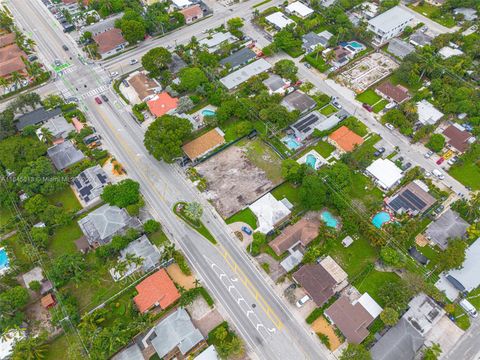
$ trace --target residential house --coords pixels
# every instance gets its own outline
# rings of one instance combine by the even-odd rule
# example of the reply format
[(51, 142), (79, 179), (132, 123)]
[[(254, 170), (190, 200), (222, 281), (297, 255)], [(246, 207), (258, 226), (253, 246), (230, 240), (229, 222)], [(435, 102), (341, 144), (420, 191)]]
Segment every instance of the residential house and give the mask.
[(173, 0), (171, 1), (174, 8), (174, 9), (178, 10), (186, 8), (192, 5), (193, 3), (189, 0)]
[(207, 345), (200, 331), (193, 324), (187, 312), (184, 308), (179, 308), (163, 319), (148, 332), (144, 341), (151, 342), (159, 358), (166, 360), (175, 359), (187, 359), (189, 354), (198, 351)]
[(258, 226), (257, 231), (266, 234), (270, 232), (279, 224), (286, 220), (290, 216), (291, 212), (289, 208), (281, 201), (275, 199), (271, 193), (267, 193), (249, 206), (250, 210), (255, 214), (257, 218)]
[(236, 42), (239, 39), (233, 35), (229, 32), (218, 32), (203, 39), (199, 40), (199, 46), (205, 48), (208, 52), (213, 53), (218, 50), (219, 50), (222, 44), (231, 44)]
[(216, 128), (211, 130), (197, 138), (189, 142), (182, 146), (183, 151), (188, 157), (191, 161), (195, 161), (200, 158), (204, 156), (225, 143), (224, 134), (219, 128)]
[(434, 343), (439, 344), (443, 354), (448, 352), (463, 334), (463, 331), (458, 328), (446, 315), (442, 307), (425, 294), (421, 293), (410, 301), (408, 311), (404, 314), (396, 325), (388, 330), (376, 343), (370, 350), (373, 360), (410, 360), (417, 359), (421, 353), (424, 346), (430, 346)]
[(431, 103), (424, 99), (424, 100), (420, 101), (416, 103), (419, 122), (424, 125), (433, 125), (439, 121), (444, 115), (444, 114), (434, 107)]
[(63, 170), (81, 161), (85, 158), (84, 154), (73, 145), (72, 141), (69, 140), (55, 145), (47, 149), (47, 153), (54, 165), (57, 170)]
[(438, 53), (442, 59), (447, 59), (454, 56), (459, 56), (464, 55), (464, 52), (461, 50), (457, 48), (454, 48), (449, 46), (445, 46), (438, 51)]
[(379, 7), (378, 4), (371, 2), (365, 2), (361, 4), (362, 12), (363, 16), (368, 20), (373, 18), (377, 15), (379, 11)]
[(162, 116), (166, 114), (171, 114), (176, 110), (178, 103), (178, 98), (171, 97), (167, 92), (161, 92), (161, 93), (154, 95), (150, 100), (146, 101), (148, 107), (150, 112), (153, 116), (157, 118)]
[(51, 293), (49, 293), (42, 297), (40, 302), (43, 308), (45, 309), (49, 309), (55, 306), (57, 302), (53, 294)]
[(336, 130), (327, 137), (327, 142), (334, 146), (339, 153), (342, 154), (353, 151), (357, 147), (363, 144), (364, 140), (363, 138), (355, 133), (345, 126), (342, 126)]
[(196, 4), (180, 10), (179, 12), (184, 16), (186, 24), (190, 24), (202, 18), (203, 18), (203, 11), (200, 5)]
[(264, 59), (261, 58), (235, 71), (220, 79), (220, 81), (229, 91), (234, 89), (252, 77), (258, 75), (271, 69), (272, 65)]
[(290, 111), (298, 110), (302, 114), (314, 109), (317, 105), (314, 99), (302, 92), (298, 90), (291, 93), (284, 97), (281, 103), (284, 106)]
[(303, 50), (309, 53), (313, 51), (319, 46), (326, 48), (331, 37), (332, 38), (333, 34), (332, 34), (326, 30), (318, 34), (314, 33), (315, 32), (310, 32), (306, 34), (302, 37), (302, 46)]
[(475, 9), (471, 8), (455, 8), (453, 11), (454, 15), (463, 15), (464, 20), (469, 21), (474, 21), (478, 19), (477, 11)]
[(175, 76), (179, 73), (179, 71), (187, 66), (186, 62), (176, 53), (172, 53), (172, 60), (170, 64), (168, 66), (170, 72)]
[(280, 94), (283, 95), (290, 86), (290, 81), (288, 81), (276, 74), (270, 74), (269, 77), (262, 82), (267, 88), (269, 92), (270, 95), (276, 94)]
[(388, 48), (387, 47), (388, 52), (401, 59), (404, 59), (406, 56), (415, 51), (415, 47), (411, 44), (397, 38), (394, 38), (389, 41)]
[(8, 79), (10, 78), (12, 73), (16, 72), (22, 75), (27, 75), (26, 66), (24, 60), (27, 59), (27, 55), (15, 42), (15, 34), (9, 34), (1, 35), (0, 42), (0, 77)]
[(149, 77), (143, 72), (135, 72), (126, 80), (132, 89), (126, 88), (122, 89), (122, 91), (128, 98), (130, 102), (134, 104), (138, 104), (152, 98), (156, 94), (160, 92), (162, 88), (160, 84), (156, 80)]
[(92, 24), (86, 26), (82, 29), (82, 33), (89, 32), (94, 36), (98, 35), (102, 33), (106, 32), (115, 28), (115, 22), (123, 17), (123, 12), (112, 16), (108, 17), (102, 20)]
[(229, 70), (236, 70), (241, 67), (245, 65), (257, 57), (255, 52), (249, 48), (242, 48), (225, 58), (220, 61), (220, 64), (225, 67), (229, 66), (228, 67)]
[(314, 13), (314, 10), (299, 1), (295, 1), (285, 7), (285, 11), (289, 14), (290, 14), (294, 15), (303, 19), (305, 19)]
[(436, 203), (436, 199), (430, 194), (428, 186), (420, 180), (414, 180), (402, 188), (393, 195), (384, 200), (385, 204), (397, 214), (401, 214), (406, 213), (413, 216), (420, 214), (422, 214)]
[(382, 158), (375, 160), (372, 164), (367, 167), (365, 172), (368, 176), (372, 177), (375, 182), (381, 189), (385, 190), (389, 190), (395, 186), (400, 182), (403, 177), (402, 170), (395, 165), (392, 161), (388, 159), (383, 159)]
[(78, 225), (84, 234), (90, 246), (95, 247), (109, 243), (114, 235), (120, 235), (125, 233), (130, 228), (140, 228), (141, 224), (139, 220), (135, 217), (130, 216), (125, 209), (118, 208), (118, 207), (105, 204), (89, 213), (78, 221)]
[(372, 43), (376, 46), (380, 46), (402, 33), (406, 27), (410, 25), (414, 18), (414, 16), (408, 11), (398, 6), (396, 6), (369, 20), (368, 21), (368, 30), (373, 32), (375, 35)]
[(219, 360), (220, 358), (217, 353), (216, 349), (214, 345), (210, 345), (209, 347), (204, 350), (198, 355), (193, 359), (197, 360)]
[(410, 44), (411, 44), (418, 47), (422, 47), (430, 44), (433, 39), (434, 38), (428, 35), (424, 32), (420, 30), (418, 30), (410, 36), (409, 40)]
[(279, 11), (265, 17), (265, 20), (270, 24), (277, 30), (281, 30), (289, 25), (295, 24), (295, 21), (294, 21), (283, 14), (283, 13)]
[(360, 344), (369, 334), (368, 328), (371, 324), (380, 314), (383, 310), (368, 293), (365, 293), (358, 298), (351, 298), (347, 295), (343, 295), (335, 302), (331, 306), (325, 310), (325, 314), (331, 321), (343, 334), (349, 343)]
[(73, 189), (83, 206), (88, 206), (96, 204), (100, 202), (100, 197), (103, 191), (103, 188), (111, 182), (106, 172), (98, 165), (86, 169), (73, 179), (72, 184)]
[(317, 111), (313, 111), (305, 115), (295, 122), (294, 124), (290, 125), (290, 129), (294, 131), (295, 136), (303, 141), (313, 134), (315, 129), (322, 131), (329, 130), (336, 126), (343, 119), (349, 115), (344, 110), (340, 110), (337, 114), (332, 115), (327, 118), (327, 117)]
[(325, 55), (332, 51), (334, 52), (334, 56), (332, 60), (331, 61), (332, 67), (333, 65), (335, 69), (337, 69), (345, 65), (354, 57), (354, 53), (345, 47), (341, 46), (336, 46), (333, 50), (331, 49), (324, 50), (323, 54), (321, 55)]
[(480, 286), (480, 277), (478, 276), (480, 273), (480, 237), (468, 247), (465, 253), (465, 260), (460, 268), (451, 270), (447, 274), (447, 279), (456, 287), (458, 291), (465, 292), (470, 292)]
[(146, 278), (134, 287), (138, 293), (133, 299), (140, 313), (145, 313), (155, 307), (159, 307), (163, 310), (173, 304), (181, 297), (175, 285), (168, 275), (165, 269), (162, 268)]
[(396, 102), (394, 103), (400, 104), (407, 100), (411, 97), (409, 93), (408, 89), (400, 85), (394, 85), (388, 81), (386, 81), (377, 86), (375, 90), (376, 93), (385, 99), (391, 102)]
[(133, 344), (123, 349), (115, 355), (113, 356), (111, 360), (144, 360), (144, 357), (140, 348), (138, 344), (137, 343), (133, 343)]
[(458, 238), (462, 238), (465, 234), (467, 229), (470, 225), (466, 221), (461, 218), (459, 214), (450, 209), (448, 209), (443, 213), (434, 222), (430, 223), (426, 230), (425, 234), (427, 238), (433, 243), (438, 246), (443, 250), (447, 248), (449, 239)]
[(127, 44), (127, 43), (122, 34), (120, 29), (116, 28), (111, 29), (93, 36), (93, 39), (98, 46), (98, 52), (102, 58), (105, 58), (113, 55), (123, 50)]
[(18, 131), (20, 131), (26, 127), (31, 125), (35, 125), (35, 126), (43, 124), (49, 120), (57, 117), (61, 117), (62, 112), (60, 108), (55, 108), (50, 110), (46, 110), (45, 108), (41, 107), (28, 113), (20, 115), (15, 120), (15, 125)]
[(280, 235), (279, 235), (273, 240), (269, 242), (269, 245), (276, 254), (276, 255), (281, 256), (286, 251), (300, 244), (305, 247), (318, 236), (319, 233), (320, 221), (317, 216), (307, 215), (292, 225), (290, 225), (283, 229)]
[(443, 131), (443, 135), (446, 137), (449, 148), (452, 149), (461, 154), (464, 153), (475, 140), (471, 133), (469, 132), (462, 126), (460, 124), (454, 123), (448, 127)]
[(317, 305), (321, 306), (331, 298), (334, 294), (339, 292), (345, 288), (348, 284), (347, 280), (348, 276), (344, 270), (334, 261), (332, 257), (327, 256), (314, 264), (307, 264), (303, 266), (298, 271), (293, 274), (293, 279), (304, 288), (304, 289), (312, 298)]
[(44, 132), (46, 131), (49, 135), (54, 144), (56, 143), (63, 142), (71, 132), (75, 132), (75, 127), (70, 123), (62, 116), (57, 116), (50, 119), (36, 131), (37, 136), (41, 141), (46, 139), (43, 138), (45, 137)]

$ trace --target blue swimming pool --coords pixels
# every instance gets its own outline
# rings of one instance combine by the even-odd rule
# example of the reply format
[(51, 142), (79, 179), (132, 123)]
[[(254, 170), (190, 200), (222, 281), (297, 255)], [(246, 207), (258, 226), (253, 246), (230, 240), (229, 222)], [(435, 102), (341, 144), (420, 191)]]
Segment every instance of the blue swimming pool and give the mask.
[(328, 227), (336, 228), (338, 225), (338, 220), (328, 211), (323, 211), (321, 214), (321, 218), (325, 223)]
[(9, 267), (9, 261), (8, 256), (4, 248), (1, 248), (0, 251), (0, 271), (5, 269)]
[(347, 44), (354, 48), (358, 50), (359, 49), (363, 49), (364, 47), (363, 45), (355, 41), (352, 41)]
[(216, 112), (210, 109), (205, 109), (201, 111), (201, 114), (204, 116), (213, 116), (217, 113)]
[(372, 223), (375, 227), (380, 229), (384, 223), (386, 223), (390, 221), (391, 219), (391, 217), (389, 213), (383, 211), (378, 213), (373, 217), (372, 222)]
[(285, 136), (287, 137), (283, 138), (283, 141), (290, 150), (295, 150), (301, 147), (303, 145), (292, 136)]
[(316, 164), (317, 160), (315, 156), (311, 154), (308, 154), (306, 157), (305, 163), (309, 166), (314, 169), (316, 169)]

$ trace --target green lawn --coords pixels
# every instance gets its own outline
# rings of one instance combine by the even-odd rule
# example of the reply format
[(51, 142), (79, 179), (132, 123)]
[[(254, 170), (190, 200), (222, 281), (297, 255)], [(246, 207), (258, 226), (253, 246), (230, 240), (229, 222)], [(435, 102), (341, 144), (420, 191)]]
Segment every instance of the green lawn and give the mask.
[(455, 311), (453, 315), (455, 316), (455, 322), (457, 326), (463, 330), (467, 330), (470, 326), (470, 318), (460, 306), (461, 305), (456, 304), (455, 307)]
[(285, 182), (273, 190), (271, 192), (274, 197), (278, 200), (280, 200), (284, 198), (286, 198), (296, 207), (300, 205), (299, 188), (294, 186), (289, 182)]
[[(10, 262), (12, 264), (20, 267), (24, 266), (28, 267), (32, 267), (32, 260), (24, 251), (25, 247), (20, 239), (18, 234), (16, 234), (0, 242), (0, 246), (5, 246), (7, 249), (7, 254), (9, 254)], [(10, 254), (11, 251), (14, 254)]]
[(348, 127), (351, 130), (360, 136), (364, 137), (365, 136), (369, 133), (369, 130), (367, 126), (362, 122), (355, 117), (351, 116), (348, 117), (348, 118), (343, 121), (343, 125)]
[(318, 50), (305, 56), (305, 60), (313, 67), (319, 71), (323, 73), (329, 70), (331, 66), (327, 63), (326, 63), (321, 54), (321, 52), (323, 49), (322, 47)]
[(11, 217), (12, 213), (10, 209), (8, 208), (0, 208), (0, 235), (2, 232), (2, 228), (10, 222)]
[(67, 358), (66, 355), (68, 353), (68, 360), (80, 360), (84, 358), (79, 350), (77, 353), (74, 349), (80, 349), (80, 343), (78, 337), (70, 333), (65, 333), (55, 338), (49, 345), (46, 353), (45, 360), (54, 360), (63, 359)]
[(425, 16), (446, 27), (450, 28), (456, 25), (456, 22), (453, 16), (449, 13), (442, 13), (441, 8), (424, 2), (422, 5), (413, 6), (413, 4), (408, 6), (413, 10)]
[(323, 157), (327, 159), (330, 155), (335, 149), (336, 148), (332, 145), (324, 141), (320, 141), (312, 148), (315, 150)]
[(452, 176), (464, 185), (469, 186), (474, 190), (480, 190), (480, 166), (472, 162), (466, 162), (461, 165), (455, 165), (449, 169), (449, 174)]
[(251, 210), (251, 209), (247, 207), (228, 218), (226, 221), (227, 224), (231, 224), (237, 222), (243, 222), (247, 224), (254, 230), (257, 228), (257, 219), (255, 215)]
[(438, 254), (440, 250), (430, 246), (431, 245), (427, 245), (422, 247), (418, 246), (417, 245), (417, 250), (418, 250), (425, 256), (430, 260), (426, 267), (429, 269), (431, 269), (435, 268), (438, 262)]
[(385, 305), (381, 299), (379, 295), (379, 291), (382, 286), (386, 283), (392, 283), (399, 282), (400, 278), (397, 274), (390, 272), (381, 272), (373, 269), (362, 279), (357, 282), (359, 283), (352, 284), (362, 293), (367, 292), (380, 306), (384, 307)]
[(55, 257), (63, 254), (70, 253), (75, 253), (78, 251), (75, 244), (75, 240), (76, 240), (83, 236), (83, 233), (75, 220), (69, 224), (64, 226), (58, 227), (54, 229), (54, 234), (51, 239), (48, 247), (48, 251)]
[(260, 139), (258, 138), (252, 140), (243, 139), (238, 143), (238, 146), (246, 150), (245, 153), (248, 159), (256, 166), (262, 169), (273, 183), (278, 184), (283, 180), (281, 173), (281, 158), (269, 147)]
[(467, 297), (467, 300), (475, 306), (477, 310), (480, 310), (480, 287), (479, 287), (472, 291), (471, 291)]
[(49, 202), (53, 205), (59, 206), (59, 205), (63, 207), (66, 211), (71, 212), (76, 212), (82, 208), (80, 204), (72, 190), (68, 185), (66, 188), (56, 193), (49, 196), (48, 197)]
[(376, 113), (377, 113), (384, 109), (385, 107), (388, 103), (388, 101), (384, 99), (382, 99), (373, 106), (373, 112)]
[(361, 102), (364, 103), (368, 104), (372, 106), (381, 100), (382, 100), (381, 96), (375, 93), (375, 91), (371, 89), (367, 89), (367, 90), (360, 94), (356, 96), (356, 99)]
[(328, 104), (320, 110), (320, 113), (326, 116), (328, 116), (337, 112), (339, 110), (336, 107), (331, 104)]
[(380, 208), (383, 202), (383, 195), (382, 191), (375, 186), (371, 179), (367, 177), (361, 173), (352, 173), (352, 184), (349, 190), (349, 194), (352, 199), (357, 199), (363, 202), (368, 210), (372, 210), (377, 207)]
[(149, 240), (155, 245), (160, 246), (167, 244), (170, 242), (168, 238), (162, 230), (160, 228), (160, 230), (154, 233), (148, 235)]
[(188, 218), (184, 213), (184, 208), (177, 212), (177, 205), (180, 204), (186, 204), (182, 202), (180, 202), (175, 204), (173, 208), (173, 212), (193, 229), (203, 236), (209, 241), (213, 244), (214, 244), (218, 243), (214, 237), (201, 221), (199, 220), (195, 222)]
[(364, 143), (352, 152), (352, 156), (357, 162), (366, 164), (370, 164), (374, 157), (373, 153), (374, 154), (376, 150), (374, 146), (381, 138), (378, 134), (374, 134), (364, 141)]

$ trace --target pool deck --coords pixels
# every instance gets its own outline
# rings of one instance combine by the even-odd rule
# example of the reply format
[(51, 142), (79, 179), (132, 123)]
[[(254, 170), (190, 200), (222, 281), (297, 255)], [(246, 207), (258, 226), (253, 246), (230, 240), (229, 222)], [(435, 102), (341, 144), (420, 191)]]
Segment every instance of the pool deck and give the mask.
[(322, 166), (329, 163), (328, 162), (325, 158), (324, 158), (315, 150), (310, 150), (310, 151), (306, 153), (297, 160), (297, 163), (302, 164), (306, 163), (307, 156), (309, 155), (313, 155), (316, 159), (317, 161), (315, 165), (315, 170), (319, 169)]

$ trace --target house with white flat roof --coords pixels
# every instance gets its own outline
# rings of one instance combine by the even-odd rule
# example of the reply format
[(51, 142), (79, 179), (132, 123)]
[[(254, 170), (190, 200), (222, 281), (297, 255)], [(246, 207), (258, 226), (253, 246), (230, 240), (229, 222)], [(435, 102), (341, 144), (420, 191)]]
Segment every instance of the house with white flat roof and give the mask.
[(273, 230), (275, 226), (279, 224), (283, 221), (289, 216), (291, 212), (288, 208), (283, 202), (276, 199), (271, 193), (268, 193), (250, 205), (249, 207), (256, 216), (258, 220), (259, 225), (257, 231), (261, 232), (266, 234)]
[(202, 48), (202, 46), (206, 47), (207, 51), (211, 53), (212, 53), (218, 50), (222, 44), (227, 43), (231, 44), (237, 41), (239, 39), (233, 35), (229, 32), (218, 32), (201, 40), (199, 40), (199, 44)]
[(398, 6), (396, 6), (373, 18), (368, 21), (368, 30), (372, 31), (375, 35), (373, 42), (374, 46), (379, 46), (387, 42), (392, 38), (397, 36), (402, 33), (407, 26), (411, 23), (414, 18), (412, 14), (406, 10)]
[(299, 1), (296, 1), (285, 7), (285, 9), (287, 13), (295, 15), (303, 19), (304, 19), (313, 14), (314, 10)]
[(388, 159), (383, 159), (381, 158), (374, 161), (371, 165), (366, 168), (366, 174), (373, 178), (376, 184), (384, 190), (388, 190), (398, 184), (403, 177), (402, 170), (395, 165), (392, 161)]
[(232, 90), (246, 81), (252, 77), (260, 74), (268, 70), (272, 67), (270, 63), (263, 59), (259, 59), (235, 71), (220, 79), (220, 81), (228, 90)]
[(272, 14), (265, 17), (265, 20), (272, 25), (278, 30), (280, 30), (291, 24), (295, 24), (295, 22), (291, 19), (286, 16), (281, 12), (276, 12)]
[(431, 103), (424, 99), (416, 104), (417, 106), (417, 111), (419, 122), (425, 125), (433, 125), (445, 115), (434, 107)]
[(438, 53), (442, 59), (447, 59), (454, 56), (460, 56), (464, 54), (464, 52), (459, 49), (453, 48), (449, 46), (445, 46), (438, 51)]

